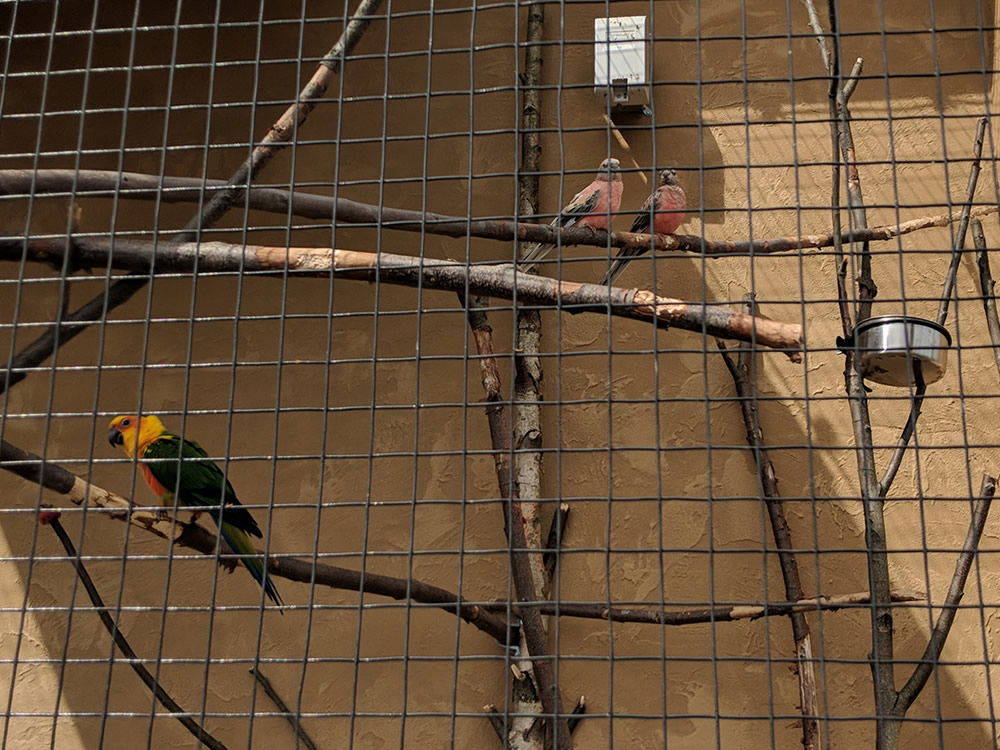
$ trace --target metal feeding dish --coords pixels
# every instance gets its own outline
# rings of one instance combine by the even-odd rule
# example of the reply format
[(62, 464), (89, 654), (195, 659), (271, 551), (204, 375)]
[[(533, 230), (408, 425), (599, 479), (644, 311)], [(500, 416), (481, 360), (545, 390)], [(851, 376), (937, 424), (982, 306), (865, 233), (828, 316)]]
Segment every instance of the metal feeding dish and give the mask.
[(857, 325), (853, 333), (854, 343), (859, 359), (860, 371), (864, 378), (879, 383), (892, 386), (907, 387), (914, 382), (914, 367), (920, 364), (920, 373), (925, 384), (933, 383), (942, 378), (946, 370), (948, 350), (952, 344), (949, 332), (936, 322), (912, 316), (896, 315), (886, 315), (869, 318)]

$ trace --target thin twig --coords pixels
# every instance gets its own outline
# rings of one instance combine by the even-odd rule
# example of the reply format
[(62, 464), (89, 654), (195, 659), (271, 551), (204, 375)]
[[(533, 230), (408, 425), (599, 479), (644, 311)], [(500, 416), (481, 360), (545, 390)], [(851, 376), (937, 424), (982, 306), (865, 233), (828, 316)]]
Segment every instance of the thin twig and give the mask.
[(970, 219), (970, 213), (975, 194), (981, 167), (981, 158), (988, 118), (982, 117), (978, 122), (973, 148), (973, 157), (967, 186), (966, 199), (961, 211), (960, 218), (954, 241), (951, 260), (941, 296), (936, 320), (942, 326), (946, 321), (949, 307), (954, 291), (958, 269), (964, 249), (966, 233)]
[[(551, 279), (516, 271), (513, 265), (473, 265), (383, 252), (377, 254), (327, 248), (274, 247), (207, 242), (170, 245), (123, 241), (114, 243), (73, 237), (72, 250), (81, 260), (113, 264), (117, 268), (159, 273), (224, 271), (240, 273), (265, 272), (283, 279), (286, 274), (327, 277), (334, 270), (339, 278), (369, 280), (377, 278), (384, 283), (482, 295), (511, 300), (515, 298), (521, 304), (552, 306), (573, 313), (593, 312), (650, 322), (662, 328), (679, 328), (722, 338), (756, 342), (783, 351), (792, 361), (799, 361), (803, 330), (800, 325), (753, 317), (724, 306), (688, 302), (659, 296), (650, 290), (627, 289)], [(31, 240), (26, 244), (29, 259), (49, 263), (66, 253), (65, 242), (58, 239)], [(23, 259), (25, 248), (22, 238), (0, 238), (0, 260)]]
[(544, 555), (544, 562), (547, 578), (552, 580), (559, 557), (559, 552), (571, 509), (569, 503), (561, 502), (552, 518), (546, 542), (546, 551)]
[[(597, 619), (616, 622), (653, 624), (671, 627), (717, 622), (730, 622), (821, 611), (833, 611), (862, 607), (868, 610), (871, 600), (868, 591), (825, 597), (808, 598), (796, 601), (727, 605), (721, 605), (709, 608), (666, 610), (654, 607), (609, 606), (603, 603), (540, 602), (529, 605), (546, 616), (553, 615), (586, 619)], [(890, 601), (898, 603), (925, 601), (925, 595), (917, 592), (901, 590), (891, 592)], [(506, 610), (508, 602), (491, 602), (482, 605), (484, 609), (495, 611)], [(529, 608), (523, 604), (515, 607), (513, 612), (520, 613)]]
[[(216, 557), (217, 543), (216, 534), (195, 523), (188, 523), (163, 517), (161, 510), (132, 504), (126, 498), (87, 482), (52, 461), (46, 461), (5, 441), (0, 441), (0, 467), (62, 495), (77, 505), (86, 504), (88, 513), (96, 513), (129, 523), (151, 534), (209, 556)], [(508, 627), (504, 619), (488, 612), (480, 606), (469, 603), (454, 593), (418, 580), (397, 578), (331, 566), (311, 560), (271, 554), (267, 556), (268, 573), (296, 581), (355, 591), (361, 590), (399, 600), (410, 599), (415, 602), (432, 605), (461, 618), (494, 638), (502, 645), (507, 645), (509, 638)], [(235, 565), (237, 558), (222, 541), (219, 553), (221, 563)]]
[(926, 648), (917, 666), (898, 694), (893, 714), (901, 719), (923, 688), (937, 663), (948, 636), (964, 594), (964, 590), (988, 516), (996, 488), (996, 478), (984, 474), (978, 499), (974, 502), (968, 531), (960, 553), (956, 561), (955, 568), (946, 597)]
[[(970, 171), (965, 204), (963, 206), (952, 250), (951, 261), (947, 272), (937, 315), (937, 322), (942, 325), (946, 322), (950, 303), (953, 293), (960, 261), (964, 251), (965, 237), (970, 218), (969, 214), (976, 189), (985, 134), (987, 118), (981, 118), (978, 123), (973, 149), (973, 161)], [(926, 385), (923, 378), (920, 362), (913, 360), (914, 388), (909, 415), (879, 485), (879, 497), (886, 497), (891, 488), (916, 427), (921, 411), (926, 391)]]
[[(267, 188), (252, 187), (244, 191), (244, 205), (248, 209), (304, 218), (364, 225), (459, 238), (474, 237), (509, 242), (515, 241), (584, 246), (654, 249), (657, 253), (688, 252), (711, 258), (771, 254), (804, 249), (817, 249), (834, 246), (836, 237), (832, 231), (748, 241), (714, 240), (694, 235), (652, 235), (624, 232), (606, 232), (575, 227), (556, 229), (546, 224), (519, 223), (503, 219), (475, 219), (362, 203), (346, 199)], [(230, 186), (227, 181), (95, 170), (0, 170), (0, 195), (37, 199), (48, 194), (58, 198), (79, 196), (160, 201), (164, 203), (200, 203)], [(840, 243), (886, 241), (924, 229), (945, 227), (961, 220), (961, 212), (920, 217), (895, 224), (841, 232)], [(1000, 205), (975, 205), (969, 215), (982, 218), (1000, 212)], [(169, 230), (160, 230), (160, 237), (170, 237)]]
[(914, 359), (912, 363), (913, 384), (914, 388), (912, 396), (910, 409), (907, 420), (897, 441), (896, 446), (878, 486), (878, 495), (881, 499), (886, 497), (894, 481), (897, 474), (921, 413), (922, 407), (926, 392), (926, 383), (923, 376), (921, 361)]
[(49, 511), (44, 514), (41, 520), (51, 527), (62, 544), (70, 561), (73, 565), (81, 582), (97, 612), (98, 616), (132, 669), (158, 700), (197, 740), (213, 750), (226, 750), (226, 746), (200, 726), (164, 689), (144, 665), (116, 624), (85, 567), (72, 541), (60, 522), (58, 512)]
[[(837, 105), (840, 123), (839, 132), (839, 140), (847, 177), (846, 184), (849, 212), (852, 230), (865, 230), (868, 226), (866, 212), (857, 164), (848, 102), (856, 87), (863, 68), (863, 58), (858, 57), (842, 88), (837, 95)], [(871, 255), (868, 241), (863, 241), (859, 259), (858, 302), (855, 320), (859, 323), (871, 315), (872, 303), (878, 292), (871, 275)]]
[(1000, 373), (1000, 317), (998, 317), (996, 298), (994, 292), (995, 282), (992, 277), (986, 240), (981, 222), (977, 219), (973, 219), (971, 224), (974, 241), (977, 252), (977, 262), (979, 273), (980, 289), (995, 361), (999, 375)]
[[(778, 556), (787, 600), (794, 601), (803, 599), (803, 592), (789, 526), (783, 510), (783, 503), (778, 490), (778, 480), (765, 444), (756, 397), (756, 363), (752, 347), (742, 347), (735, 362), (722, 340), (716, 340), (717, 345), (733, 380), (745, 427), (747, 444), (752, 449), (760, 490), (767, 509)], [(802, 724), (802, 745), (805, 750), (817, 750), (821, 745), (818, 723), (819, 705), (817, 697), (817, 684), (813, 662), (810, 629), (803, 613), (792, 613), (790, 619), (796, 650)], [(759, 312), (753, 294), (748, 294), (745, 299), (745, 312), (756, 316)]]
[(831, 58), (824, 31), (818, 14), (812, 0), (802, 0), (808, 13), (809, 21), (819, 47), (821, 60), (827, 73), (831, 72)]
[(587, 707), (585, 695), (581, 695), (571, 712), (571, 716), (568, 722), (570, 732), (573, 733), (585, 716)]
[(253, 668), (248, 671), (260, 685), (265, 694), (269, 697), (292, 727), (299, 741), (309, 750), (318, 750), (317, 746), (301, 725), (298, 714), (292, 712), (277, 692), (268, 678), (257, 668)]
[(483, 707), (487, 719), (490, 723), (503, 747), (506, 748), (508, 743), (507, 726), (505, 718), (498, 710), (495, 704), (488, 704)]
[[(284, 148), (324, 93), (332, 77), (339, 69), (342, 60), (360, 39), (381, 0), (363, 0), (336, 43), (322, 60), (312, 78), (303, 89), (296, 100), (273, 125), (263, 140), (229, 180), (229, 186), (214, 195), (197, 215), (191, 219), (177, 239), (188, 241), (196, 239), (200, 231), (213, 225), (240, 197), (246, 186), (277, 151)], [(110, 284), (107, 290), (96, 296), (64, 319), (49, 327), (44, 333), (15, 355), (0, 375), (0, 394), (26, 377), (29, 369), (39, 365), (59, 348), (84, 331), (89, 324), (104, 318), (114, 309), (123, 304), (147, 284), (149, 278), (135, 278), (129, 275)]]

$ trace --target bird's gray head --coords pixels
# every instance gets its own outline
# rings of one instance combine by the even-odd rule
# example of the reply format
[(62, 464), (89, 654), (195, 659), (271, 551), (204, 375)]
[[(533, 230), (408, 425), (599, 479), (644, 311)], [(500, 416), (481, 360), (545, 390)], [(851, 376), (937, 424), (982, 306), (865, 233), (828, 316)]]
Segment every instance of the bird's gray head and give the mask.
[(613, 158), (607, 158), (600, 164), (597, 177), (600, 179), (604, 179), (612, 181), (621, 181), (620, 164), (620, 160)]
[(672, 168), (663, 169), (659, 174), (659, 184), (662, 186), (678, 186), (679, 183), (676, 170)]

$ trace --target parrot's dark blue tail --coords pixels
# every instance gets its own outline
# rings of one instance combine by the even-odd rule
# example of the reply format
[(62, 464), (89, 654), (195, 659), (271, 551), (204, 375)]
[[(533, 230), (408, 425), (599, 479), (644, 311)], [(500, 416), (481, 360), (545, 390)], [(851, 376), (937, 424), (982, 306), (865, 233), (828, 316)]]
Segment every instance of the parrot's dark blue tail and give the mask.
[(283, 602), (266, 569), (265, 561), (259, 557), (258, 553), (249, 536), (243, 531), (228, 523), (223, 523), (221, 527), (222, 536), (236, 554), (242, 555), (241, 561), (253, 577), (263, 588), (267, 595), (279, 608), (283, 608)]

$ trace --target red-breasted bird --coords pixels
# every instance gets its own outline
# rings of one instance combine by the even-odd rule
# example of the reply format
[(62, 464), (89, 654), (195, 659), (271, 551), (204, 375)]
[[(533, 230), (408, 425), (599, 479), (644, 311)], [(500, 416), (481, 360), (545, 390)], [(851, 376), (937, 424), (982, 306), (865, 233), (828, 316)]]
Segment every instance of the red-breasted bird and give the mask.
[[(684, 221), (686, 202), (685, 194), (677, 179), (677, 175), (675, 169), (665, 169), (659, 173), (659, 186), (646, 200), (633, 222), (630, 232), (638, 233), (673, 234)], [(648, 246), (636, 248), (632, 247), (620, 249), (616, 257), (612, 262), (602, 284), (610, 286), (630, 261), (648, 250)], [(652, 231), (650, 231), (650, 220), (652, 214)]]
[[(620, 206), (623, 188), (619, 159), (609, 158), (602, 162), (594, 179), (590, 184), (574, 196), (549, 225), (555, 228), (566, 228), (574, 226), (586, 226), (596, 229), (607, 230), (613, 214), (617, 212)], [(536, 262), (545, 257), (555, 245), (551, 244), (535, 244), (526, 249), (520, 262), (521, 269), (527, 271), (533, 269)]]
[(196, 512), (206, 511), (218, 525), (223, 538), (269, 597), (280, 608), (284, 603), (266, 572), (265, 561), (261, 559), (250, 537), (262, 537), (262, 532), (249, 511), (242, 506), (232, 486), (220, 468), (208, 458), (206, 451), (196, 443), (169, 432), (156, 415), (122, 415), (114, 418), (109, 424), (108, 440), (112, 446), (121, 446), (129, 458), (138, 458), (139, 465), (146, 482), (165, 507), (188, 506)]

